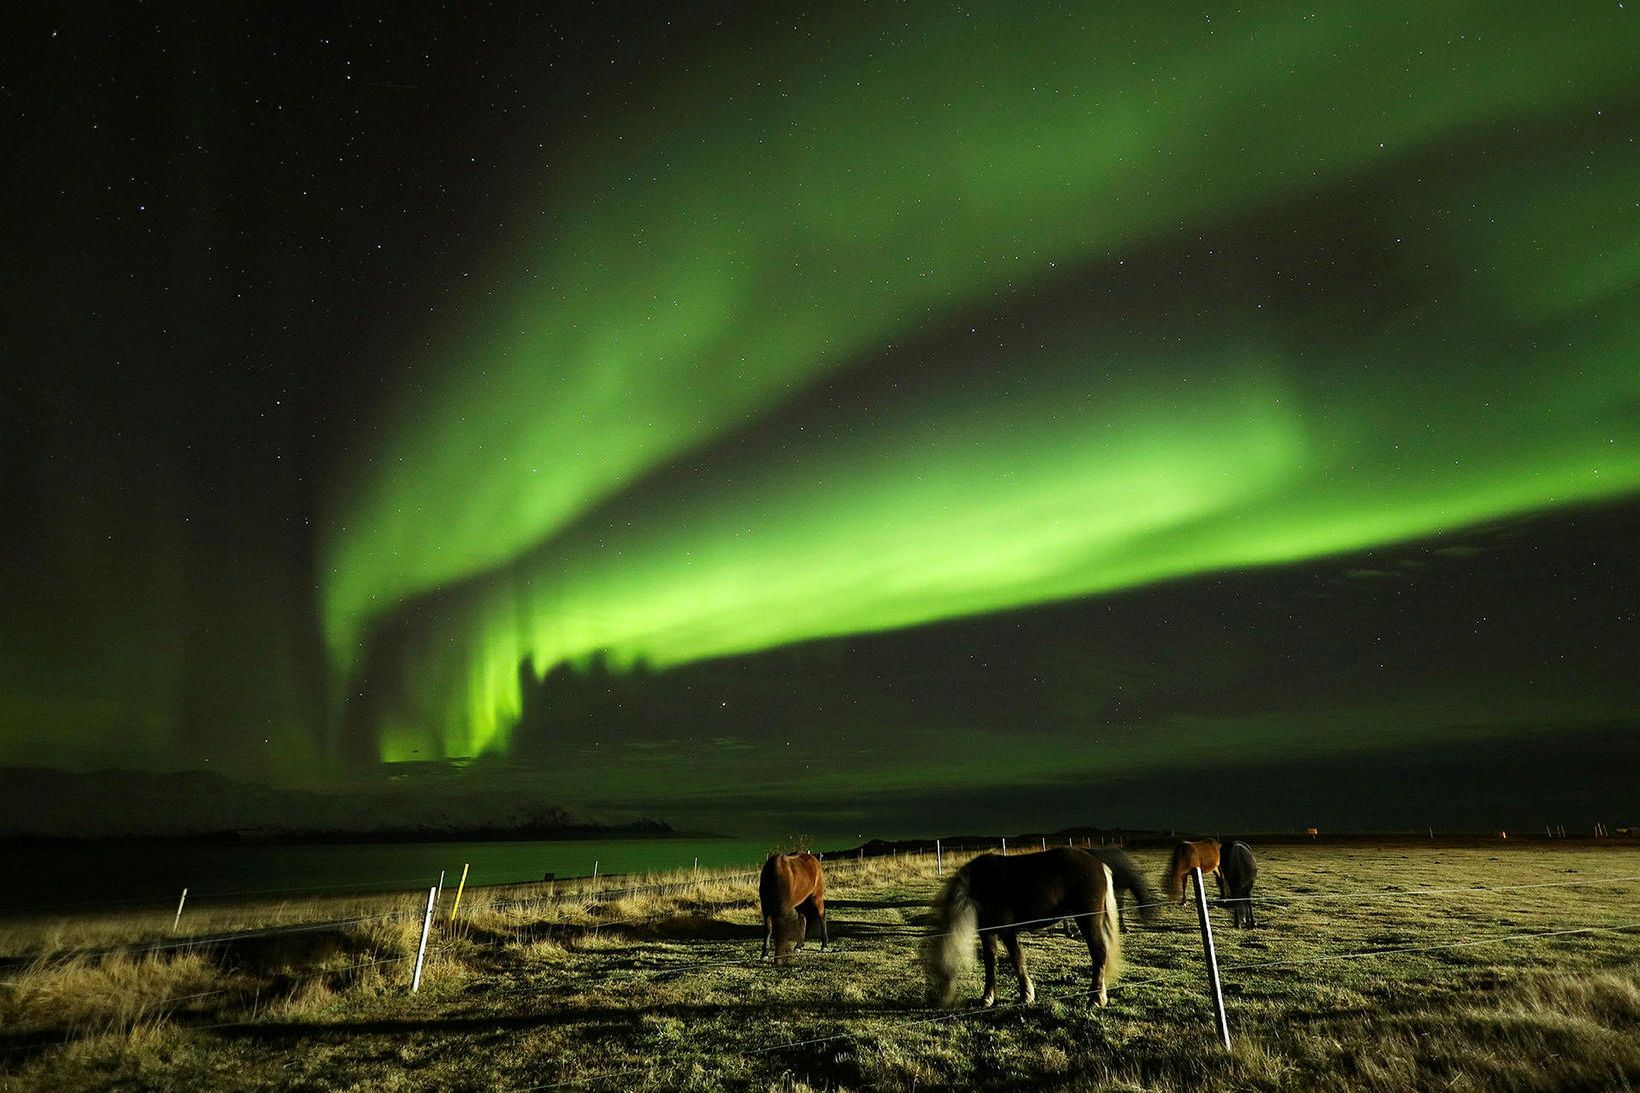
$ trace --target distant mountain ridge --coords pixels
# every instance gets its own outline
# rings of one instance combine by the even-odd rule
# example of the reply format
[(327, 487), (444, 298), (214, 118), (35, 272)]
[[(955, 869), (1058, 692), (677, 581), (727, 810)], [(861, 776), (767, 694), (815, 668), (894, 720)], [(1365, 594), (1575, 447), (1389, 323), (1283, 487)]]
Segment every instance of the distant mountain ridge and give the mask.
[(623, 833), (669, 835), (672, 827), (655, 819), (601, 820), (519, 790), (477, 792), (392, 789), (365, 792), (326, 792), (285, 789), (231, 779), (211, 771), (161, 772), (116, 770), (76, 773), (46, 767), (0, 768), (0, 839), (194, 838), (215, 835), (260, 839), (431, 839), (469, 837), (569, 837)]

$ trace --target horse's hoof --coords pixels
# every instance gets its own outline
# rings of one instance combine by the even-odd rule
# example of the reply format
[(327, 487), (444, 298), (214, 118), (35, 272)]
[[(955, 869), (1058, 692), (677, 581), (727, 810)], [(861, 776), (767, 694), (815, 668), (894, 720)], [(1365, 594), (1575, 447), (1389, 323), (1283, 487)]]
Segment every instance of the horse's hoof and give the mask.
[(991, 994), (984, 995), (981, 1001), (983, 1008), (990, 1008), (995, 1006), (996, 1002), (995, 996)]

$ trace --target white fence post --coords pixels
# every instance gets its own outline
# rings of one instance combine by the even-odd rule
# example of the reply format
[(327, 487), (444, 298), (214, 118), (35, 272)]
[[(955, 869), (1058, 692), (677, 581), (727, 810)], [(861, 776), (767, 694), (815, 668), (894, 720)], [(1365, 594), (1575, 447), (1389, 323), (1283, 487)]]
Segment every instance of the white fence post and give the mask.
[(180, 923), (180, 919), (189, 889), (185, 887), (182, 890), (173, 924), (173, 933), (177, 932)]
[(1006, 856), (1007, 853), (1007, 840), (1004, 836), (1001, 840), (1001, 853)]
[(1212, 997), (1220, 1040), (1226, 1050), (1230, 1050), (1230, 1039), (1226, 1013), (1224, 1005), (1204, 886), (1204, 879), (1200, 867), (1192, 868), (1200, 926)]
[(939, 876), (943, 875), (943, 862), (941, 842), (937, 838), (935, 846), (936, 866), (936, 875)]
[(431, 887), (429, 892), (418, 949), (411, 988), (412, 993), (419, 991), (423, 970), (423, 965), (427, 948), (435, 901), (437, 894), (437, 887)]

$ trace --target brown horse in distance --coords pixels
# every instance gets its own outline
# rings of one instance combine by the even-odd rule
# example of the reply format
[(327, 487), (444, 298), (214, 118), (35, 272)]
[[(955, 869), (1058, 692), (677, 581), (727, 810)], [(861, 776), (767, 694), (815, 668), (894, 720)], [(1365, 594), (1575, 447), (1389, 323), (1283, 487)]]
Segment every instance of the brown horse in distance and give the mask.
[(1220, 866), (1220, 844), (1217, 839), (1208, 838), (1194, 841), (1182, 841), (1176, 846), (1166, 873), (1163, 878), (1163, 886), (1169, 897), (1178, 899), (1181, 904), (1186, 898), (1184, 879), (1194, 868), (1200, 868), (1204, 876), (1212, 873), (1218, 885), (1221, 899), (1224, 895), (1224, 881)]
[(819, 858), (807, 852), (771, 855), (764, 864), (759, 881), (760, 908), (766, 929), (762, 957), (767, 957), (773, 944), (775, 964), (781, 962), (787, 937), (784, 928), (792, 924), (795, 911), (796, 925), (794, 948), (802, 947), (811, 923), (819, 924), (822, 951), (829, 941), (825, 915), (824, 873)]

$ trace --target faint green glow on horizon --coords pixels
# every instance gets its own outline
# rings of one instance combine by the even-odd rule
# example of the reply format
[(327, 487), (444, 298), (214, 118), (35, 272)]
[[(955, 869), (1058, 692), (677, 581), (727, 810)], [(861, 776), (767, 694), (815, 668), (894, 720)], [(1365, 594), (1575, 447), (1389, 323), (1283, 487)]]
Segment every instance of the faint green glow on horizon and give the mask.
[[(326, 531), (325, 622), (338, 665), (355, 666), (380, 623), (411, 613), (425, 633), (405, 655), (399, 710), (380, 727), (383, 758), (466, 756), (502, 748), (518, 709), (518, 670), (608, 651), (617, 666), (642, 659), (657, 666), (1084, 595), (1210, 570), (1297, 560), (1640, 488), (1635, 422), (1639, 238), (1587, 224), (1633, 224), (1633, 153), (1571, 173), (1551, 163), (1525, 188), (1466, 161), (1446, 184), (1386, 182), (1396, 165), (1492, 125), (1529, 124), (1633, 88), (1626, 14), (1445, 6), (1371, 20), (1279, 9), (1211, 24), (1158, 7), (1085, 26), (1086, 12), (956, 18), (929, 7), (915, 36), (871, 25), (723, 66), (709, 82), (659, 85), (653, 111), (606, 118), (608, 135), (576, 156), (552, 205), (555, 227), (514, 255), (494, 307), (480, 301), (448, 327), (334, 502)], [(659, 469), (785, 407), (876, 349), (1157, 239), (1173, 239), (1361, 177), (1399, 195), (1407, 252), (1444, 271), (1453, 301), (1413, 305), (1348, 343), (1301, 352), (1269, 313), (1131, 336), (1067, 325), (1055, 345), (990, 361), (1000, 378), (890, 405), (833, 433), (794, 438), (632, 502)], [(1454, 28), (1477, 18), (1488, 32), (1459, 38)]]

